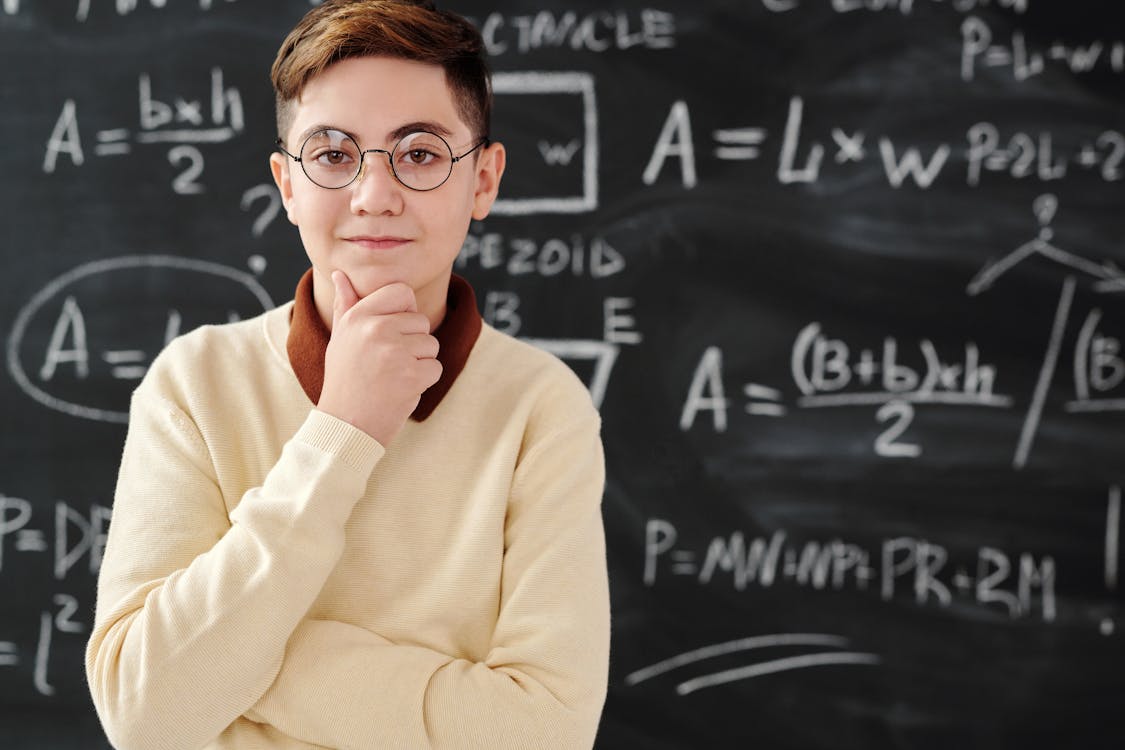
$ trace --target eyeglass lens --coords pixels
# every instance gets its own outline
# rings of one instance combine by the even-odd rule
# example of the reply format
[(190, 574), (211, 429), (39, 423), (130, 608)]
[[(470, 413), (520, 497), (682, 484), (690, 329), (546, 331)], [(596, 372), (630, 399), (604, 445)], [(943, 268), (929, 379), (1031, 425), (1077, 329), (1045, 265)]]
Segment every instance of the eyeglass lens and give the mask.
[[(315, 132), (306, 139), (300, 154), (301, 164), (309, 179), (323, 187), (332, 189), (345, 187), (358, 177), (363, 158), (379, 158), (385, 154), (370, 152), (365, 156), (356, 142), (344, 132), (329, 129)], [(426, 132), (414, 132), (400, 140), (389, 156), (394, 174), (403, 185), (416, 190), (429, 190), (441, 186), (451, 173), (453, 162), (451, 149), (446, 141), (437, 135)]]

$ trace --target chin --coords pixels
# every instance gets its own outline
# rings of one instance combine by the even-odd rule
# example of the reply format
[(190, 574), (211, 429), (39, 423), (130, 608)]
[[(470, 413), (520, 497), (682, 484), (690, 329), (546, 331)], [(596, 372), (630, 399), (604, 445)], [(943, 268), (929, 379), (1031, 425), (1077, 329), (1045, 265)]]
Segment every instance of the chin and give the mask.
[(406, 274), (389, 269), (380, 269), (363, 268), (354, 270), (343, 269), (351, 281), (355, 290), (361, 297), (366, 296), (389, 284), (401, 282), (414, 288), (414, 284), (409, 279)]

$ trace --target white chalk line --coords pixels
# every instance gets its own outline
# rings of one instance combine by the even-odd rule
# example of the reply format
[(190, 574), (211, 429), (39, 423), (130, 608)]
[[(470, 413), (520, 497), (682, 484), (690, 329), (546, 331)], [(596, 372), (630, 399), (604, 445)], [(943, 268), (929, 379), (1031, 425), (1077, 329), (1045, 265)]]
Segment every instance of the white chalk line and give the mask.
[(1039, 240), (1034, 240), (1019, 247), (1000, 260), (985, 266), (969, 284), (967, 288), (967, 293), (974, 296), (991, 287), (998, 278), (1038, 250)]
[(922, 404), (930, 403), (1008, 408), (1012, 406), (1013, 400), (1011, 396), (988, 394), (976, 394), (952, 392), (924, 392), (920, 391), (902, 392), (883, 391), (885, 392), (834, 394), (826, 394), (800, 397), (797, 402), (798, 406), (804, 408), (816, 408), (861, 405), (875, 405), (890, 401), (905, 401)]
[(1105, 555), (1105, 578), (1107, 587), (1111, 590), (1116, 589), (1118, 566), (1120, 517), (1121, 511), (1121, 490), (1119, 485), (1110, 486), (1107, 508)]
[(1080, 413), (1125, 411), (1125, 398), (1120, 399), (1094, 399), (1078, 400), (1067, 402), (1064, 406), (1065, 411), (1072, 413)]
[(826, 634), (773, 634), (743, 638), (702, 647), (678, 655), (633, 672), (625, 677), (625, 683), (631, 686), (677, 668), (703, 660), (740, 651), (780, 646), (807, 645), (844, 647), (848, 645), (848, 640), (842, 636)]
[(1019, 247), (997, 262), (986, 265), (969, 284), (966, 291), (971, 295), (975, 295), (991, 287), (998, 278), (1032, 255), (1037, 254), (1069, 267), (1087, 274), (1099, 280), (1094, 287), (1100, 292), (1125, 285), (1125, 279), (1115, 270), (1059, 248), (1045, 240), (1037, 238)]
[(1057, 309), (1047, 350), (1030, 407), (1022, 429), (1013, 464), (1014, 468), (1022, 469), (1026, 464), (1033, 440), (1036, 433), (1049, 388), (1056, 366), (1076, 283), (1074, 276), (1068, 276), (1064, 282)]
[(677, 695), (686, 695), (699, 690), (732, 682), (784, 671), (820, 666), (837, 665), (875, 665), (881, 663), (881, 658), (877, 654), (856, 652), (830, 652), (784, 658), (729, 670), (689, 680), (679, 684), (676, 688)]

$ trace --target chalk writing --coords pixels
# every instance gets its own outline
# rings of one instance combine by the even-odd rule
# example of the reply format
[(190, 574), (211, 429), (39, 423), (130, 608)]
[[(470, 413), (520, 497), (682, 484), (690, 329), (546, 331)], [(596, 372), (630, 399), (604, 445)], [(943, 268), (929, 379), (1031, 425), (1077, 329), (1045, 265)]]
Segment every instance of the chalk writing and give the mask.
[[(154, 98), (152, 78), (143, 72), (138, 79), (138, 131), (122, 128), (103, 129), (96, 132), (94, 154), (100, 157), (128, 156), (135, 145), (172, 144), (167, 153), (168, 163), (181, 170), (172, 178), (172, 190), (181, 196), (205, 192), (205, 185), (200, 182), (205, 166), (203, 153), (197, 145), (220, 143), (231, 140), (245, 129), (244, 113), (241, 94), (237, 88), (226, 86), (222, 68), (211, 69), (209, 109), (205, 116), (203, 100), (175, 96), (170, 103)], [(45, 173), (54, 173), (58, 168), (60, 156), (66, 155), (75, 167), (84, 166), (85, 156), (75, 99), (66, 99), (46, 145), (42, 167)]]
[(489, 55), (498, 56), (513, 53), (524, 54), (544, 48), (569, 47), (572, 51), (605, 52), (609, 50), (650, 49), (668, 49), (675, 46), (675, 15), (662, 10), (645, 8), (638, 11), (599, 11), (580, 15), (572, 10), (560, 13), (544, 10), (532, 15), (507, 15), (497, 12), (491, 13), (478, 23)]
[(57, 593), (52, 596), (52, 608), (39, 612), (39, 625), (34, 649), (21, 649), (21, 644), (13, 641), (0, 641), (0, 667), (17, 667), (30, 656), (32, 667), (32, 684), (37, 693), (44, 696), (53, 696), (57, 693), (49, 674), (51, 659), (52, 642), (56, 633), (70, 636), (80, 644), (87, 636), (88, 628), (84, 622), (73, 619), (80, 608), (78, 599), (70, 594)]
[[(602, 407), (612, 374), (623, 346), (635, 346), (644, 342), (643, 334), (636, 328), (637, 322), (632, 312), (636, 304), (635, 299), (624, 297), (606, 297), (603, 304), (603, 339), (555, 339), (522, 336), (522, 340), (551, 353), (570, 364), (582, 376), (584, 364), (590, 363), (594, 366), (586, 381), (594, 406)], [(520, 332), (523, 322), (519, 310), (521, 302), (518, 295), (510, 292), (489, 291), (485, 293), (483, 319), (502, 332), (515, 336)]]
[(1009, 44), (1005, 44), (996, 40), (994, 33), (985, 21), (976, 17), (968, 17), (961, 24), (962, 45), (961, 64), (961, 77), (966, 82), (974, 80), (981, 68), (1010, 67), (1013, 78), (1017, 81), (1024, 81), (1044, 73), (1050, 63), (1062, 65), (1072, 74), (1081, 74), (1104, 70), (1117, 74), (1125, 73), (1125, 40), (1097, 40), (1081, 44), (1070, 44), (1056, 40), (1040, 47), (1029, 42), (1022, 30), (1011, 31)]
[[(73, 19), (83, 24), (88, 21), (94, 8), (120, 17), (129, 15), (141, 8), (160, 10), (167, 6), (168, 0), (106, 0), (99, 2), (92, 0), (73, 0), (75, 10)], [(0, 4), (0, 11), (9, 15), (14, 15), (20, 12), (22, 3), (28, 5), (34, 4), (37, 0), (3, 0)], [(236, 0), (197, 0), (197, 9), (207, 11), (220, 5), (236, 2)], [(311, 0), (314, 5), (320, 0)]]
[(1078, 335), (1073, 361), (1075, 398), (1064, 405), (1068, 412), (1097, 412), (1125, 410), (1125, 388), (1120, 387), (1125, 383), (1125, 362), (1123, 358), (1122, 341), (1125, 335), (1107, 335), (1103, 326), (1103, 311), (1096, 307), (1089, 311)]
[[(226, 322), (274, 307), (269, 295), (252, 275), (215, 263), (164, 256), (128, 256), (83, 264), (50, 282), (24, 305), (17, 316), (8, 340), (7, 370), (24, 393), (50, 409), (86, 419), (125, 423), (131, 386), (99, 389), (109, 394), (106, 404), (81, 403), (78, 399), (90, 398), (89, 379), (96, 377), (129, 383), (142, 377), (150, 360), (173, 338), (182, 332), (182, 315), (168, 296), (156, 302), (166, 311), (153, 325), (155, 335), (144, 348), (108, 346), (95, 356), (94, 333), (89, 330), (86, 311), (78, 293), (67, 293), (68, 289), (82, 290), (90, 279), (101, 281), (102, 274), (123, 285), (122, 274), (148, 274), (156, 272), (194, 273), (231, 282), (235, 293), (226, 299), (237, 307), (220, 311), (200, 309), (196, 295), (183, 297), (181, 309), (190, 309), (204, 322)], [(45, 344), (40, 347), (28, 331), (42, 331), (46, 325), (45, 317), (53, 321)], [(94, 293), (104, 297), (88, 309), (105, 309), (104, 296), (110, 287), (94, 284)], [(58, 375), (65, 366), (69, 382), (64, 382)], [(108, 326), (112, 331), (121, 331), (121, 326)], [(109, 321), (99, 314), (98, 319), (109, 325)], [(39, 366), (28, 368), (29, 359)], [(106, 369), (92, 369), (104, 363)], [(145, 288), (142, 283), (129, 289)], [(191, 294), (180, 285), (181, 293)]]
[[(85, 570), (92, 579), (100, 568), (111, 512), (106, 505), (92, 503), (85, 507), (78, 507), (62, 501), (54, 503), (53, 544), (49, 544), (47, 530), (34, 525), (34, 508), (42, 506), (25, 499), (0, 494), (0, 572), (40, 558), (51, 562), (56, 582), (63, 582), (84, 558), (88, 561)], [(53, 607), (40, 613), (38, 634), (34, 650), (28, 649), (24, 652), (17, 641), (0, 641), (0, 667), (16, 667), (29, 658), (32, 664), (32, 680), (37, 693), (46, 696), (54, 695), (55, 691), (48, 674), (52, 641), (56, 633), (79, 635), (86, 633), (86, 625), (75, 617), (81, 609), (77, 597), (66, 593), (55, 593), (52, 598)]]
[(577, 277), (588, 276), (594, 279), (606, 278), (620, 273), (626, 269), (626, 259), (602, 237), (595, 236), (587, 240), (580, 235), (572, 235), (569, 239), (553, 238), (543, 240), (527, 237), (506, 238), (500, 233), (490, 232), (483, 234), (468, 233), (456, 262), (456, 268), (465, 269), (471, 264), (485, 270), (503, 268), (507, 274), (514, 277), (533, 274), (544, 277), (567, 275)]
[[(243, 212), (248, 212), (256, 204), (265, 201), (265, 207), (252, 224), (251, 235), (256, 238), (261, 237), (269, 226), (279, 216), (283, 206), (281, 197), (275, 185), (263, 183), (248, 189), (243, 193), (240, 206)], [(256, 273), (260, 273), (265, 267), (256, 268), (251, 267)], [(254, 263), (264, 263), (264, 259), (254, 260)]]
[[(52, 555), (54, 575), (61, 582), (84, 557), (88, 559), (88, 571), (95, 576), (100, 567), (110, 515), (110, 507), (93, 504), (81, 511), (62, 501), (54, 503), (53, 546), (49, 545), (45, 530), (32, 526), (33, 506), (29, 500), (0, 495), (0, 573), (6, 564), (11, 565), (10, 555), (14, 553), (23, 556)], [(10, 544), (9, 559), (5, 563), (5, 550)]]
[[(1116, 16), (1029, 0), (778, 0), (651, 7), (641, 3), (574, 8), (470, 4), (496, 69), (490, 133), (509, 155), (502, 187), (488, 219), (471, 225), (454, 267), (474, 282), (487, 323), (565, 360), (605, 412), (607, 559), (615, 595), (617, 686), (631, 700), (709, 713), (658, 738), (678, 747), (784, 744), (784, 733), (761, 715), (735, 740), (739, 697), (785, 684), (784, 702), (814, 715), (828, 706), (840, 723), (792, 741), (814, 749), (846, 737), (911, 741), (911, 722), (959, 747), (982, 735), (1013, 745), (1045, 727), (1029, 718), (1005, 737), (989, 719), (1058, 712), (1056, 738), (1091, 747), (1078, 697), (1113, 691), (1112, 663), (1121, 647), (1121, 468), (1114, 455), (1125, 410), (1125, 282), (1114, 210), (1125, 178), (1125, 130), (1112, 99), (1125, 68), (1125, 46)], [(219, 0), (0, 0), (0, 34), (19, 59), (8, 86), (20, 104), (9, 124), (6, 195), (14, 258), (6, 346), (12, 435), (7, 494), (0, 495), (0, 599), (0, 683), (40, 717), (82, 701), (81, 655), (110, 517), (103, 469), (118, 460), (129, 396), (163, 347), (186, 330), (256, 316), (307, 266), (265, 163), (274, 134), (267, 72), (278, 42), (310, 0), (259, 13), (253, 3)], [(987, 676), (1000, 686), (1064, 678), (1069, 691), (995, 690), (1003, 699), (962, 700)], [(640, 724), (623, 721), (620, 706), (602, 728), (607, 745), (646, 745)], [(404, 193), (411, 209), (428, 198)]]
[(790, 586), (818, 591), (876, 591), (884, 602), (905, 592), (917, 606), (952, 607), (960, 598), (998, 611), (1013, 619), (1037, 617), (1046, 622), (1055, 620), (1057, 567), (1052, 556), (1023, 552), (1010, 554), (994, 547), (979, 547), (973, 565), (952, 562), (947, 547), (927, 539), (905, 536), (883, 539), (874, 549), (841, 539), (799, 540), (782, 528), (764, 536), (749, 537), (740, 531), (713, 537), (699, 548), (681, 546), (677, 526), (665, 519), (649, 519), (645, 528), (643, 583), (651, 588), (667, 575), (694, 579), (701, 587), (727, 581), (737, 592), (756, 587)]
[[(888, 186), (899, 190), (908, 187), (924, 190), (932, 188), (955, 157), (964, 154), (967, 167), (966, 183), (974, 188), (980, 185), (983, 172), (1004, 173), (1014, 179), (1036, 179), (1044, 183), (1066, 178), (1072, 165), (1097, 175), (1106, 182), (1118, 182), (1125, 176), (1125, 134), (1113, 129), (1092, 133), (1065, 154), (1056, 149), (1052, 132), (1033, 134), (1016, 132), (1003, 144), (998, 128), (987, 121), (972, 125), (966, 133), (967, 149), (959, 152), (950, 140), (925, 148), (904, 144), (888, 135), (877, 136), (873, 150), (866, 145), (872, 134), (864, 129), (829, 128), (824, 138), (805, 139), (805, 99), (796, 95), (790, 99), (777, 156), (775, 178), (783, 185), (815, 183), (825, 178), (825, 158), (831, 154), (837, 167), (861, 164), (870, 159), (878, 159)], [(672, 103), (641, 176), (642, 184), (653, 185), (672, 159), (684, 189), (695, 188), (700, 182), (700, 150), (696, 148), (689, 104), (683, 99)], [(715, 144), (709, 153), (719, 162), (755, 162), (768, 155), (762, 150), (769, 141), (770, 129), (761, 125), (717, 128), (710, 133)], [(831, 140), (836, 150), (829, 152), (827, 141)]]
[[(863, 348), (856, 356), (845, 341), (827, 336), (818, 322), (807, 324), (797, 335), (791, 352), (790, 371), (799, 395), (793, 404), (800, 409), (877, 405), (876, 420), (881, 423), (890, 423), (873, 445), (877, 455), (889, 457), (918, 457), (922, 447), (899, 440), (914, 418), (915, 404), (934, 404), (1010, 409), (1013, 397), (995, 392), (996, 367), (982, 362), (978, 346), (967, 341), (962, 356), (952, 361), (941, 355), (933, 341), (921, 338), (916, 347), (917, 364), (904, 363), (896, 337), (885, 338), (877, 354), (875, 346)], [(712, 428), (717, 432), (726, 432), (733, 400), (726, 395), (722, 347), (710, 346), (701, 355), (687, 390), (679, 422), (680, 430), (691, 430), (702, 412), (710, 412)], [(783, 393), (776, 388), (753, 382), (742, 385), (746, 415), (777, 418), (787, 415)]]
[[(107, 504), (92, 502), (81, 505), (57, 500), (47, 518), (35, 516), (51, 505), (0, 493), (0, 573), (20, 578), (29, 566), (40, 564), (53, 569), (53, 578), (60, 587), (73, 578), (86, 585), (98, 574), (106, 542), (111, 511)], [(82, 617), (87, 610), (74, 595), (56, 590), (50, 597), (49, 603), (32, 622), (39, 621), (34, 643), (30, 645), (25, 641), (5, 639), (5, 634), (0, 631), (0, 667), (19, 667), (26, 664), (31, 668), (19, 670), (18, 674), (30, 674), (32, 686), (42, 696), (54, 696), (57, 690), (50, 677), (51, 650), (54, 639), (60, 635), (81, 643), (89, 631)], [(2, 624), (8, 627), (17, 624), (9, 619)]]
[[(1098, 280), (1094, 287), (1098, 291), (1114, 291), (1122, 287), (1125, 275), (1111, 263), (1096, 263), (1051, 244), (1055, 234), (1050, 225), (1057, 212), (1058, 202), (1054, 195), (1045, 193), (1034, 201), (1033, 210), (1040, 225), (1038, 236), (997, 261), (988, 263), (967, 286), (969, 295), (977, 295), (989, 289), (1003, 276), (1033, 257), (1044, 257), (1072, 272), (1078, 271)], [(1066, 406), (1068, 411), (1101, 411), (1125, 408), (1125, 402), (1110, 398), (1090, 400), (1090, 387), (1092, 383), (1100, 395), (1117, 387), (1122, 382), (1117, 373), (1122, 366), (1118, 362), (1119, 340), (1097, 335), (1096, 328), (1101, 318), (1100, 310), (1094, 309), (1087, 318), (1079, 337), (1074, 356), (1075, 384), (1077, 399)], [(1067, 275), (1063, 283), (1040, 372), (1013, 459), (1013, 466), (1018, 469), (1024, 467), (1027, 463), (1060, 355), (1066, 329), (1074, 299), (1077, 280), (1074, 275)]]
[(844, 14), (859, 11), (878, 12), (895, 11), (903, 15), (910, 15), (917, 7), (936, 3), (947, 4), (956, 11), (963, 13), (990, 7), (1009, 9), (1018, 14), (1026, 13), (1032, 0), (815, 0), (761, 0), (762, 6), (773, 13), (783, 13), (795, 10), (803, 6), (810, 7), (820, 6), (829, 8), (836, 13)]

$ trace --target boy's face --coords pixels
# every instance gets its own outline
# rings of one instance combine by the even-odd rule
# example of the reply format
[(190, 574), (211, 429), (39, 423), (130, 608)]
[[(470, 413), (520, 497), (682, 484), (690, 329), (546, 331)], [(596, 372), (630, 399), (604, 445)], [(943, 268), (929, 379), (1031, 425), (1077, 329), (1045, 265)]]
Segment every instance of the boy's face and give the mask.
[[(473, 218), (484, 219), (495, 199), (504, 165), (503, 146), (495, 144), (455, 163), (447, 181), (436, 189), (422, 193), (403, 186), (391, 173), (386, 154), (366, 153), (362, 178), (342, 189), (325, 189), (311, 182), (298, 163), (281, 153), (271, 155), (271, 169), (291, 222), (297, 226), (314, 271), (314, 295), (320, 315), (330, 324), (333, 293), (331, 274), (336, 268), (345, 272), (361, 298), (392, 282), (404, 282), (414, 289), (420, 311), (428, 315), (435, 326), (443, 314), (450, 273)], [(460, 117), (440, 66), (386, 57), (362, 57), (337, 62), (308, 83), (296, 103), (293, 121), (284, 139), (285, 149), (298, 156), (306, 133), (324, 126), (351, 134), (362, 149), (393, 149), (397, 141), (395, 131), (417, 123), (412, 129), (443, 129), (455, 157), (476, 145), (476, 136)]]

